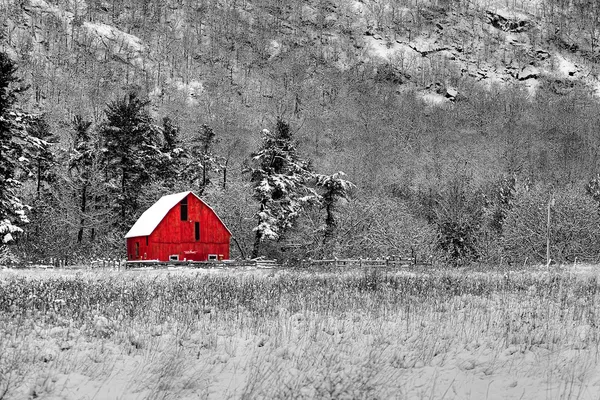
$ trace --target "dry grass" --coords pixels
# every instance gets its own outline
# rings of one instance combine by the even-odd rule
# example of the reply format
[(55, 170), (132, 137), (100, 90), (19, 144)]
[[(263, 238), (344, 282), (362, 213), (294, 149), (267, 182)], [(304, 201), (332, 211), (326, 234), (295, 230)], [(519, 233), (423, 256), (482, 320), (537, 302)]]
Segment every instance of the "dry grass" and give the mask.
[(345, 271), (329, 272), (281, 271), (264, 273), (258, 271), (96, 272), (14, 271), (0, 271), (0, 399), (43, 398), (90, 399), (283, 398), (387, 398), (508, 398), (580, 399), (600, 397), (600, 369), (598, 364), (600, 300), (597, 277), (591, 273), (541, 272), (485, 273), (441, 271)]

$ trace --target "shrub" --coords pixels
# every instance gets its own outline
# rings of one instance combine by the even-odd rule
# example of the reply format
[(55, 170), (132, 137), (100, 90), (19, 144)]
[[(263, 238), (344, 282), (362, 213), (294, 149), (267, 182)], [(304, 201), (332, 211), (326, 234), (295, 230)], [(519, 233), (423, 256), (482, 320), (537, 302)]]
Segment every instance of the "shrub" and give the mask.
[[(581, 191), (571, 188), (554, 191), (554, 204), (551, 208), (550, 230), (550, 257), (557, 262), (572, 262), (576, 260), (596, 261), (600, 252), (600, 231), (596, 202)], [(526, 260), (534, 262), (543, 262), (546, 258), (547, 210), (551, 192), (548, 188), (536, 187), (528, 190), (521, 189), (517, 191), (513, 206), (507, 213), (504, 225), (503, 245), (506, 255), (513, 261), (522, 262)]]
[(309, 213), (301, 222), (302, 230), (296, 230), (294, 240), (301, 243), (312, 243), (305, 248), (297, 250), (292, 258), (319, 258), (324, 254), (331, 255), (341, 258), (345, 257), (358, 258), (378, 258), (395, 255), (399, 256), (414, 255), (421, 259), (425, 257), (436, 256), (436, 242), (437, 236), (435, 228), (422, 219), (415, 217), (406, 203), (402, 200), (367, 196), (358, 196), (348, 201), (341, 201), (338, 209), (336, 229), (333, 236), (324, 243), (323, 238), (324, 223), (321, 213)]
[(478, 242), (478, 236), (482, 227), (483, 217), (484, 198), (481, 192), (473, 186), (471, 178), (467, 175), (458, 173), (450, 179), (449, 183), (440, 192), (434, 206), (435, 220), (439, 233), (439, 247), (446, 255), (451, 263), (459, 265), (479, 259)]

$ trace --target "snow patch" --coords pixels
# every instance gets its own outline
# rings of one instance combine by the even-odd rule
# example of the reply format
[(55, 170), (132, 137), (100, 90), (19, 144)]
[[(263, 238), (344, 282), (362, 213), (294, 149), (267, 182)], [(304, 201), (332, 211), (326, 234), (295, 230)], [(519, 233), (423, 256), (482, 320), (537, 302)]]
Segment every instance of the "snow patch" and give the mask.
[(593, 95), (598, 98), (600, 98), (600, 82), (596, 82), (594, 85), (593, 90)]
[(396, 52), (398, 45), (396, 44), (391, 45), (385, 44), (388, 42), (381, 40), (379, 40), (372, 36), (365, 36), (365, 43), (370, 55), (381, 58), (385, 60), (389, 61), (394, 53)]
[(101, 37), (114, 41), (126, 46), (131, 50), (135, 52), (142, 52), (144, 49), (141, 39), (133, 35), (126, 33), (106, 24), (98, 23), (84, 22), (83, 26), (90, 31)]
[(275, 40), (271, 40), (267, 48), (267, 51), (271, 59), (277, 56), (281, 53), (282, 48), (281, 44), (277, 41)]
[(448, 99), (444, 96), (440, 94), (436, 93), (427, 92), (423, 92), (420, 96), (428, 105), (434, 106), (438, 106), (444, 104), (448, 102)]
[(529, 98), (534, 98), (536, 95), (537, 91), (540, 86), (540, 82), (536, 79), (528, 79), (524, 81), (525, 83), (525, 87), (529, 95)]
[(565, 77), (569, 77), (575, 75), (578, 71), (578, 67), (571, 61), (567, 59), (563, 56), (559, 54), (555, 54), (556, 63), (556, 67), (558, 71), (561, 75)]
[[(143, 42), (138, 37), (124, 32), (112, 26), (101, 23), (94, 23), (85, 21), (82, 26), (88, 33), (95, 36), (97, 40), (95, 46), (103, 46), (110, 49), (114, 54), (120, 56), (123, 61), (130, 63), (139, 68), (144, 68), (144, 63), (141, 54), (144, 50)], [(72, 12), (66, 11), (57, 6), (52, 5), (43, 0), (30, 0), (23, 8), (26, 12), (47, 13), (52, 15), (63, 24), (66, 32), (70, 32), (76, 16)], [(84, 12), (88, 6), (81, 0), (75, 0), (74, 6), (80, 11)], [(70, 37), (71, 40), (77, 40), (76, 37)]]
[[(204, 87), (202, 82), (197, 80), (192, 80), (187, 84), (179, 80), (168, 79), (165, 83), (167, 86), (186, 95), (186, 101), (187, 105), (192, 106), (198, 105), (198, 98), (204, 91)], [(159, 87), (155, 87), (149, 94), (149, 98), (160, 98), (163, 94), (163, 88)]]

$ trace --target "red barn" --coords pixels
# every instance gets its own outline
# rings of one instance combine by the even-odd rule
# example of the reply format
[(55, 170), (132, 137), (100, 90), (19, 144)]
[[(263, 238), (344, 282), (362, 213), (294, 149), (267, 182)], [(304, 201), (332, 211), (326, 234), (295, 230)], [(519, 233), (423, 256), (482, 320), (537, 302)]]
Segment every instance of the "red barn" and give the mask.
[(231, 233), (212, 209), (192, 192), (188, 191), (162, 197), (157, 202), (144, 212), (126, 235), (128, 260), (189, 261), (200, 261), (229, 259), (229, 252)]

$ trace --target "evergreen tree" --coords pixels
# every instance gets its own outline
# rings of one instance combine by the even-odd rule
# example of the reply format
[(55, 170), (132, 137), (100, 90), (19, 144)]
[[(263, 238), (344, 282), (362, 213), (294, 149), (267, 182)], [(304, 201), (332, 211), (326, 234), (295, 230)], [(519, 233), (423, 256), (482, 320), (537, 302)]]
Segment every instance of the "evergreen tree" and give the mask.
[(161, 177), (168, 187), (172, 187), (180, 174), (182, 167), (182, 162), (186, 155), (184, 150), (182, 149), (179, 137), (179, 127), (173, 123), (169, 117), (164, 117), (162, 127), (163, 143), (161, 147), (161, 151), (163, 155), (159, 168)]
[(266, 129), (262, 130), (262, 144), (258, 151), (252, 154), (252, 160), (253, 166), (246, 171), (251, 173), (251, 181), (254, 186), (253, 197), (259, 202), (260, 208), (256, 215), (257, 221), (252, 255), (253, 259), (258, 256), (261, 242), (266, 239), (271, 240), (277, 240), (291, 227), (302, 212), (305, 205), (310, 202), (317, 199), (318, 195), (306, 185), (314, 176), (307, 161), (301, 159), (293, 142), (289, 124), (278, 118), (275, 133)]
[(70, 176), (73, 181), (75, 194), (78, 199), (80, 216), (79, 226), (77, 240), (78, 245), (83, 241), (84, 228), (86, 223), (86, 216), (90, 194), (92, 177), (96, 161), (96, 150), (97, 146), (92, 139), (90, 132), (91, 122), (85, 120), (81, 115), (76, 115), (72, 122), (74, 146), (69, 156), (68, 167)]
[[(29, 171), (30, 177), (34, 178), (36, 183), (36, 198), (40, 199), (43, 183), (50, 184), (56, 180), (56, 170), (55, 172), (56, 161), (55, 157), (49, 146), (44, 146), (33, 150), (32, 155), (32, 169)], [(43, 140), (49, 144), (58, 142), (57, 136), (51, 133), (50, 128), (46, 120), (45, 116), (41, 116), (34, 119), (30, 125), (28, 131), (31, 136)]]
[(141, 189), (145, 184), (149, 183), (155, 174), (163, 156), (158, 145), (158, 128), (154, 125), (147, 109), (148, 102), (141, 99), (134, 93), (130, 93), (123, 98), (107, 105), (105, 112), (107, 120), (100, 129), (102, 144), (102, 155), (106, 170), (106, 181), (109, 191), (116, 201), (115, 225), (124, 231), (133, 224), (138, 208), (138, 197)]
[(17, 111), (16, 104), (18, 94), (27, 89), (21, 85), (21, 81), (16, 75), (17, 67), (5, 53), (0, 53), (0, 242), (7, 243), (13, 240), (13, 233), (22, 232), (22, 225), (28, 222), (27, 212), (29, 208), (19, 198), (18, 193), (21, 183), (16, 175), (21, 171), (29, 171), (31, 167), (31, 161), (36, 153), (46, 151), (48, 145), (45, 141), (30, 135), (27, 130), (35, 120), (35, 116)]
[(217, 172), (220, 167), (220, 158), (213, 153), (213, 147), (217, 142), (216, 135), (214, 131), (209, 125), (203, 124), (200, 130), (193, 139), (191, 149), (192, 160), (188, 167), (188, 175), (194, 181), (198, 181), (198, 193), (202, 194), (207, 186), (211, 184), (210, 176), (210, 172)]
[(338, 199), (348, 197), (349, 191), (355, 186), (349, 181), (344, 179), (345, 173), (340, 171), (331, 175), (319, 175), (316, 182), (317, 186), (322, 188), (323, 192), (321, 195), (321, 202), (326, 211), (325, 228), (323, 244), (326, 244), (334, 235), (336, 227), (337, 226), (334, 214), (336, 204)]

